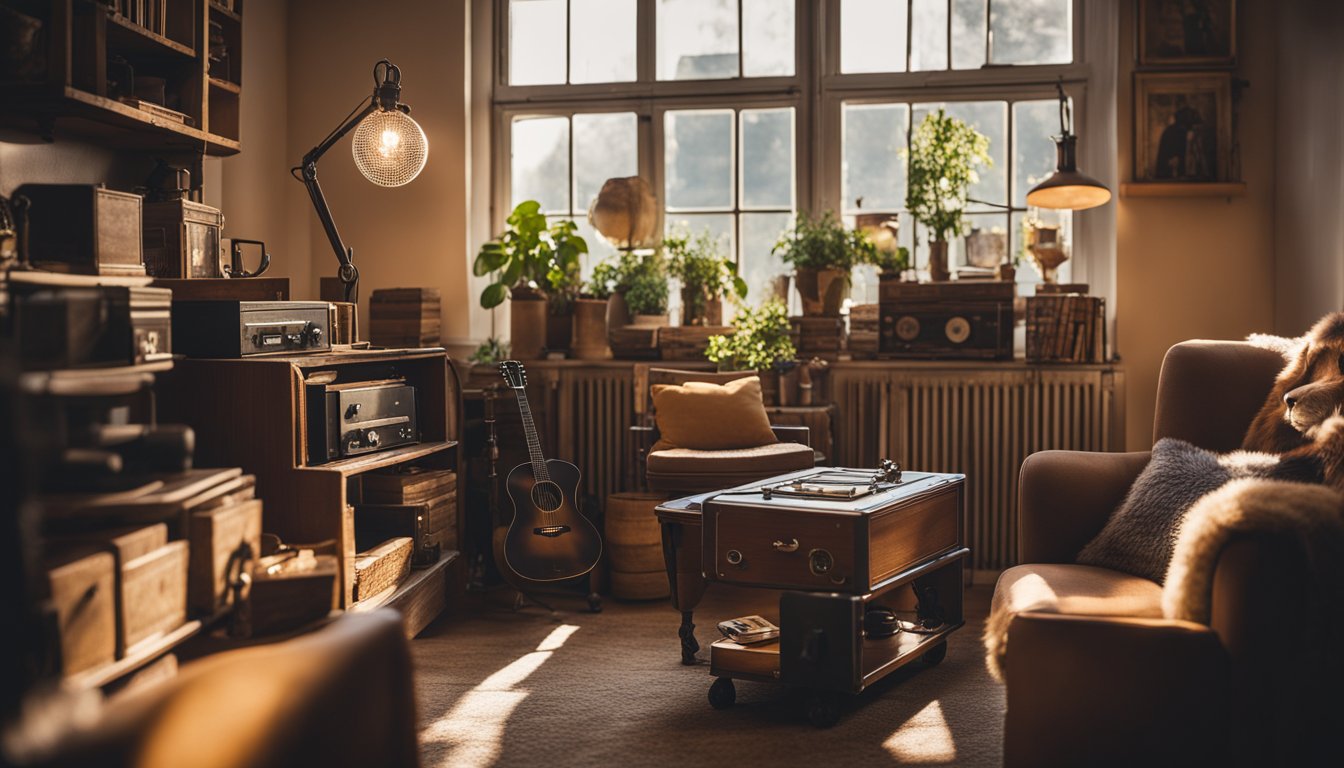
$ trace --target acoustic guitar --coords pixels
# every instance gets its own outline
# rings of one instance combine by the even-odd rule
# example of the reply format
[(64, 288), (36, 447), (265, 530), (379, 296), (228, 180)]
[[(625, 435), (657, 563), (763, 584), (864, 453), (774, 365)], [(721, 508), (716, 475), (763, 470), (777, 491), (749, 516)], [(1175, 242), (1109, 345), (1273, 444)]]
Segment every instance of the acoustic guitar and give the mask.
[(600, 533), (578, 510), (574, 500), (581, 480), (580, 470), (574, 464), (561, 460), (544, 458), (525, 391), (526, 373), (521, 362), (511, 360), (500, 363), (500, 370), (508, 386), (514, 390), (521, 414), (531, 460), (512, 469), (507, 478), (506, 489), (514, 508), (514, 515), (505, 537), (503, 549), (505, 565), (523, 579), (540, 582), (558, 581), (585, 575), (595, 566), (602, 553), (602, 543)]

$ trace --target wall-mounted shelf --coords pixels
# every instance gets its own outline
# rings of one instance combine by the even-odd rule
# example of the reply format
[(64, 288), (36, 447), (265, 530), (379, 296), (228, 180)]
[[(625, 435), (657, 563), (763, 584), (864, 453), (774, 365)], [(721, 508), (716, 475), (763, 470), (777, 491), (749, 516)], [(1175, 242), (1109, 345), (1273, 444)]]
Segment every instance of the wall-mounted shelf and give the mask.
[(1245, 195), (1247, 186), (1245, 182), (1125, 182), (1120, 185), (1121, 197), (1160, 197), (1164, 198), (1183, 197), (1232, 197)]
[(183, 60), (194, 59), (196, 54), (193, 47), (176, 41), (148, 29), (127, 19), (119, 14), (108, 14), (107, 19), (107, 46), (115, 51), (126, 51), (148, 56), (178, 57)]

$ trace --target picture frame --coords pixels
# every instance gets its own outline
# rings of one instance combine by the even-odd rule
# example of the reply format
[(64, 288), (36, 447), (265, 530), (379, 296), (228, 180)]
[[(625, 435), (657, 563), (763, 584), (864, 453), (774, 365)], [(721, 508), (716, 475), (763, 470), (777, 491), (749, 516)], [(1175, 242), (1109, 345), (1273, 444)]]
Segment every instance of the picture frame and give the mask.
[(1144, 182), (1218, 182), (1231, 180), (1232, 133), (1232, 74), (1224, 72), (1181, 72), (1177, 73), (1139, 73), (1134, 76), (1134, 180)]
[(1138, 0), (1138, 52), (1140, 65), (1165, 67), (1180, 66), (1233, 66), (1236, 59), (1236, 0)]

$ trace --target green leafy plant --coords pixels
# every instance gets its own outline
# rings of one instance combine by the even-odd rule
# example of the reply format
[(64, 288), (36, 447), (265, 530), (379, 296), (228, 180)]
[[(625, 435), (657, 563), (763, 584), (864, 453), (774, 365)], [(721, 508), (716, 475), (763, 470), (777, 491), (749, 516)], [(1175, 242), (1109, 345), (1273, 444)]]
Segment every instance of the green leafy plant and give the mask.
[(629, 251), (621, 251), (615, 261), (605, 260), (595, 265), (592, 275), (586, 286), (586, 293), (596, 298), (607, 299), (614, 293), (627, 291), (634, 276), (640, 269), (641, 256)]
[(755, 308), (744, 307), (739, 310), (734, 321), (735, 330), (734, 334), (710, 336), (706, 359), (719, 364), (721, 369), (766, 371), (779, 364), (793, 360), (797, 353), (790, 337), (790, 326), (787, 307), (780, 301), (772, 299)]
[(846, 229), (832, 211), (826, 211), (815, 218), (804, 212), (799, 214), (791, 228), (777, 242), (772, 252), (785, 262), (799, 268), (851, 270), (856, 265), (876, 262), (878, 255), (877, 249), (862, 231)]
[(878, 267), (882, 272), (893, 273), (900, 273), (909, 268), (909, 249), (903, 246), (899, 246), (893, 251), (876, 250), (874, 258), (871, 263)]
[(468, 359), (472, 364), (494, 364), (509, 358), (509, 345), (495, 337), (492, 337), (481, 343)]
[(622, 293), (631, 314), (664, 315), (668, 309), (668, 279), (665, 259), (658, 253), (638, 254), (625, 250), (614, 261), (603, 261), (594, 267), (593, 275), (587, 285), (587, 293), (597, 298), (608, 298), (614, 293)]
[(706, 231), (694, 237), (683, 232), (666, 237), (663, 242), (664, 252), (668, 259), (668, 272), (681, 282), (689, 316), (703, 316), (706, 301), (727, 297), (739, 302), (747, 296), (747, 285), (738, 273), (736, 264), (719, 254), (719, 241)]
[(515, 208), (506, 220), (507, 228), (499, 237), (484, 244), (478, 253), (473, 265), (473, 273), (479, 277), (495, 273), (495, 280), (483, 290), (480, 299), (481, 306), (488, 309), (499, 305), (518, 288), (533, 288), (554, 301), (565, 302), (579, 293), (579, 259), (588, 249), (586, 241), (576, 233), (576, 225), (568, 221), (560, 221), (550, 227), (537, 201), (524, 201)]
[(993, 166), (988, 152), (989, 139), (970, 126), (940, 109), (927, 115), (914, 132), (908, 150), (903, 152), (907, 162), (908, 185), (906, 207), (916, 219), (929, 228), (931, 240), (945, 240), (964, 233), (964, 214), (968, 188), (979, 180), (977, 168)]
[(662, 315), (668, 311), (669, 290), (665, 271), (660, 268), (646, 268), (635, 274), (624, 294), (629, 311), (636, 315)]

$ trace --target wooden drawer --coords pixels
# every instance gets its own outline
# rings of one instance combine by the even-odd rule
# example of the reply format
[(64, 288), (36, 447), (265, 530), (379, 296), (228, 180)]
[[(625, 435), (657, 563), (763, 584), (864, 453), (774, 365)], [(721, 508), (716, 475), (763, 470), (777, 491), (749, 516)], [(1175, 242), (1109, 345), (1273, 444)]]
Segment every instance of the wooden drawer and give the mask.
[(58, 559), (48, 568), (48, 584), (52, 603), (56, 612), (63, 674), (68, 675), (112, 663), (116, 655), (115, 559), (109, 552), (93, 552)]
[(120, 646), (128, 651), (139, 643), (155, 639), (181, 626), (186, 620), (187, 594), (188, 544), (185, 540), (176, 540), (125, 563), (120, 574), (120, 618), (119, 624)]

